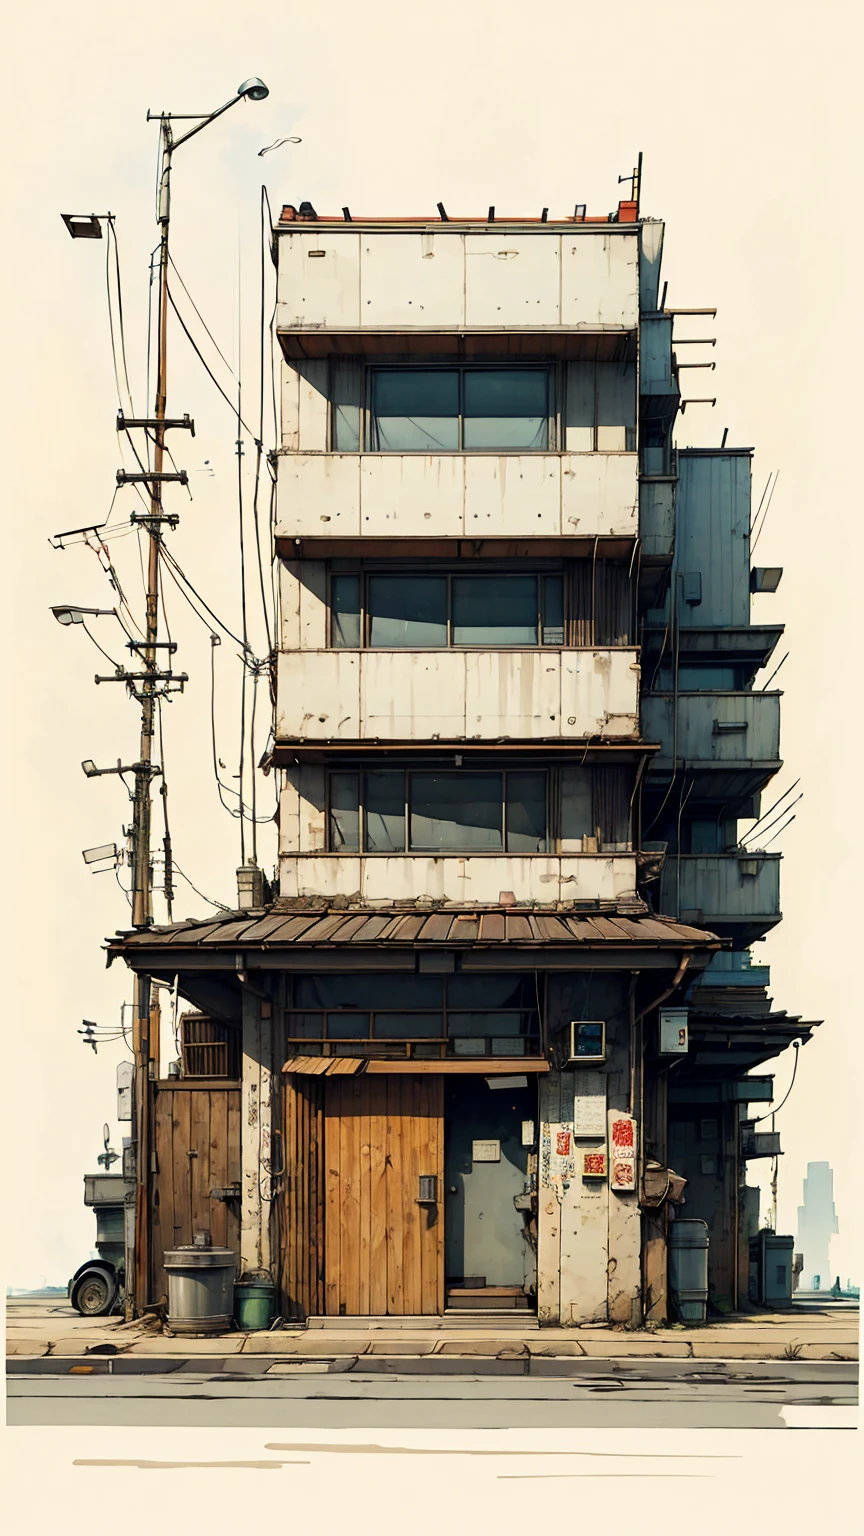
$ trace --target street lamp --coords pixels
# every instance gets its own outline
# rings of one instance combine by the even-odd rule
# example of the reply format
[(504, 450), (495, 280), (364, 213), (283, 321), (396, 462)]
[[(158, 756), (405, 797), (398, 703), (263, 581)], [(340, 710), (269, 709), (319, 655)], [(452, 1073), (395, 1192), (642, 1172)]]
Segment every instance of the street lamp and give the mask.
[(51, 611), (57, 622), (65, 626), (76, 624), (83, 624), (85, 617), (96, 616), (116, 616), (116, 609), (105, 610), (94, 608), (82, 607), (74, 605), (59, 605), (51, 607)]

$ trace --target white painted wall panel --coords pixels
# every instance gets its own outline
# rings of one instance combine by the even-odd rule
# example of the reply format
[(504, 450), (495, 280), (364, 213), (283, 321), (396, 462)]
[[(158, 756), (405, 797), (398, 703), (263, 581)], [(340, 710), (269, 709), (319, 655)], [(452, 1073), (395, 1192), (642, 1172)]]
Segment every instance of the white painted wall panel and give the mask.
[(559, 653), (498, 651), (494, 652), (474, 652), (466, 654), (465, 697), (466, 735), (470, 738), (513, 737), (523, 739), (558, 737), (561, 731), (560, 683), (561, 666)]
[(639, 732), (638, 709), (638, 670), (634, 667), (635, 655), (632, 650), (610, 651), (561, 651), (561, 697), (562, 735), (636, 738)]
[[(493, 856), (425, 855), (374, 856), (325, 854), (298, 857), (292, 849), (283, 848), (280, 855), (281, 889), (285, 895), (361, 895), (364, 900), (385, 901), (423, 897), (456, 901), (496, 903), (501, 891), (513, 890), (530, 899), (547, 902), (585, 898), (612, 900), (617, 893), (635, 890), (635, 858), (631, 855), (570, 857), (497, 855)], [(314, 807), (311, 823), (315, 837), (322, 813)], [(300, 839), (310, 835), (304, 828), (304, 810), (300, 811)]]
[[(357, 328), (360, 321), (360, 235), (341, 231), (337, 235), (324, 228), (314, 230), (292, 231), (280, 235), (278, 240), (279, 256), (277, 294), (279, 309), (277, 323), (283, 328)], [(314, 256), (309, 253), (323, 250), (324, 256)]]
[(462, 235), (443, 235), (434, 229), (428, 233), (376, 234), (361, 236), (360, 312), (362, 325), (371, 327), (432, 327), (455, 328), (464, 324), (464, 248)]
[(297, 364), (298, 380), (298, 405), (299, 449), (304, 452), (326, 452), (328, 445), (328, 388), (329, 366), (326, 360), (306, 360)]
[(465, 489), (464, 532), (467, 537), (493, 537), (558, 536), (561, 531), (561, 459), (559, 455), (469, 455), (464, 458)]
[(560, 260), (561, 238), (559, 234), (516, 234), (502, 228), (489, 234), (466, 234), (465, 241), (466, 324), (470, 327), (541, 327), (558, 325), (560, 318)]
[(277, 531), (284, 537), (356, 537), (360, 532), (360, 455), (299, 455), (281, 456), (278, 471), (277, 506)]
[(465, 734), (465, 654), (452, 651), (417, 652), (409, 657), (400, 652), (368, 651), (361, 658), (360, 710), (363, 734), (366, 738), (425, 740), (462, 738)]
[(562, 456), (562, 503), (561, 530), (564, 535), (595, 536), (636, 536), (638, 532), (638, 456), (634, 453), (613, 454), (595, 453), (576, 453)]
[(610, 329), (634, 329), (638, 321), (638, 232), (635, 227), (632, 235), (613, 234), (608, 232), (562, 236), (561, 279), (561, 324), (583, 330)]
[(276, 530), (280, 537), (352, 538), (360, 534), (370, 537), (502, 537), (599, 536), (636, 537), (638, 530), (638, 469), (636, 453), (582, 453), (522, 455), (413, 455), (292, 453), (280, 456)]
[(302, 562), (279, 560), (278, 565), (278, 574), (281, 620), (281, 635), (280, 648), (287, 651), (300, 649), (300, 585), (299, 574)]
[(327, 599), (327, 577), (325, 561), (300, 561), (299, 566), (300, 643), (300, 650), (324, 650), (327, 645), (328, 614)]
[(370, 537), (461, 537), (463, 530), (464, 480), (464, 460), (458, 455), (424, 455), (364, 454), (360, 460), (360, 508), (361, 532)]
[(309, 739), (356, 740), (360, 738), (360, 656), (357, 652), (334, 650), (280, 654), (278, 666), (278, 699), (276, 711), (276, 737)]
[(299, 421), (299, 375), (296, 369), (283, 361), (280, 368), (281, 390), (281, 443), (284, 450), (296, 453), (300, 448)]
[[(548, 740), (596, 737), (634, 739), (639, 735), (637, 651), (631, 650), (433, 651), (395, 651), (303, 650), (279, 655), (277, 737), (284, 740), (374, 739), (385, 740)], [(321, 562), (314, 562), (318, 573), (300, 592), (300, 634), (320, 635), (325, 622)]]

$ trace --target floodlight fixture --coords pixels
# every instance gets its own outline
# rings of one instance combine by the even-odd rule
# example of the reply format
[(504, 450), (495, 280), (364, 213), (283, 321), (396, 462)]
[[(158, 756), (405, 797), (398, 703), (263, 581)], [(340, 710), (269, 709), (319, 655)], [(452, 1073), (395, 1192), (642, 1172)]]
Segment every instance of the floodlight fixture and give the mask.
[(98, 616), (116, 616), (116, 609), (105, 610), (74, 605), (57, 605), (51, 607), (51, 611), (58, 623), (66, 626), (74, 624), (80, 624), (84, 622), (85, 617)]
[(241, 84), (237, 90), (237, 96), (245, 97), (254, 102), (262, 101), (269, 96), (269, 88), (258, 77), (252, 77)]
[(84, 774), (88, 777), (97, 776), (99, 771), (95, 763), (91, 760), (84, 760), (81, 765)]
[(115, 843), (111, 843), (82, 851), (82, 856), (88, 866), (103, 862), (112, 859), (117, 860), (117, 847)]
[(93, 239), (103, 239), (101, 220), (110, 220), (112, 216), (108, 213), (103, 215), (88, 214), (90, 215), (60, 214), (72, 239), (82, 238)]

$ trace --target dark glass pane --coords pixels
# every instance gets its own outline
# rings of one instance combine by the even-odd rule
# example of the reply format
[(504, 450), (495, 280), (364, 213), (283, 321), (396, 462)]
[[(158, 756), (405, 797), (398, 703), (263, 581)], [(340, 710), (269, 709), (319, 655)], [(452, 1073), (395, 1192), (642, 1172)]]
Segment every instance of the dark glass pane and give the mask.
[(331, 576), (331, 646), (339, 648), (357, 648), (361, 645), (360, 574), (345, 574)]
[(534, 975), (473, 975), (460, 974), (447, 977), (447, 1009), (464, 1009), (537, 1008), (537, 985)]
[(517, 645), (521, 644), (534, 645), (538, 640), (538, 604), (537, 577), (532, 575), (494, 576), (454, 576), (452, 583), (453, 640), (455, 644)]
[(376, 1013), (374, 1023), (374, 1038), (379, 1039), (409, 1039), (414, 1037), (437, 1038), (443, 1037), (443, 1015), (430, 1013)]
[(370, 614), (370, 646), (380, 648), (429, 647), (447, 646), (447, 584), (445, 576), (422, 576), (403, 573), (397, 575), (375, 575), (368, 579), (368, 603)]
[(332, 1013), (327, 1015), (327, 1039), (335, 1040), (368, 1039), (370, 1032), (370, 1014), (338, 1014)]
[(458, 446), (458, 416), (459, 376), (455, 370), (427, 370), (413, 368), (401, 370), (378, 370), (374, 375), (372, 435), (372, 449), (388, 451), (427, 451), (456, 450)]
[(296, 975), (295, 980), (295, 1002), (302, 1007), (373, 1009), (436, 1009), (441, 1007), (443, 978), (439, 976), (396, 975), (371, 972), (352, 975)]
[(404, 851), (405, 843), (404, 799), (405, 789), (405, 776), (403, 771), (369, 771), (365, 776), (365, 846), (367, 851)]
[(329, 778), (329, 847), (332, 852), (359, 852), (359, 776), (355, 773), (333, 772)]
[(546, 852), (546, 773), (510, 772), (507, 777), (507, 852)]
[(589, 1021), (579, 1023), (575, 1031), (576, 1039), (575, 1049), (576, 1057), (599, 1057), (603, 1055), (603, 1024), (599, 1022)]
[(543, 577), (543, 598), (542, 643), (549, 645), (564, 645), (563, 574), (551, 574)]
[(323, 1032), (323, 1015), (319, 1013), (296, 1013), (287, 1015), (287, 1034), (289, 1038), (304, 1039), (321, 1039)]
[(448, 1013), (448, 1037), (468, 1037), (519, 1036), (523, 1031), (524, 1015), (516, 1012), (485, 1011)]
[(548, 374), (546, 369), (469, 369), (464, 375), (464, 409), (463, 443), (466, 449), (540, 449), (548, 447)]
[(410, 776), (410, 845), (412, 849), (475, 851), (500, 850), (502, 846), (502, 774), (453, 773), (436, 774), (415, 773)]

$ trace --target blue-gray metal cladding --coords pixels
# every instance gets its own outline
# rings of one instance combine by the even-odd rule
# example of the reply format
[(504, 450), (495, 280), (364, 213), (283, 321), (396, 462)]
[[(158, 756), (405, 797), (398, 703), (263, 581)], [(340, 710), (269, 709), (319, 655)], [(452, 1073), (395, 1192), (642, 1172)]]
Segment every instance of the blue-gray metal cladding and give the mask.
[(750, 614), (750, 555), (751, 463), (749, 453), (691, 453), (683, 449), (678, 454), (679, 476), (676, 503), (676, 540), (675, 569), (681, 573), (701, 572), (702, 602), (692, 606), (679, 598), (680, 627), (748, 625)]
[(669, 315), (655, 318), (643, 318), (641, 322), (639, 344), (640, 372), (640, 393), (644, 396), (661, 393), (677, 393), (677, 387), (672, 375), (672, 333), (673, 317)]
[[(745, 764), (778, 762), (780, 746), (780, 692), (686, 692), (678, 694), (677, 752), (688, 764), (705, 763)], [(672, 762), (674, 696), (670, 691), (642, 695), (642, 730), (646, 740), (660, 743), (660, 751), (653, 767)]]

